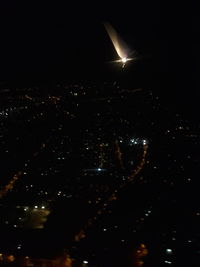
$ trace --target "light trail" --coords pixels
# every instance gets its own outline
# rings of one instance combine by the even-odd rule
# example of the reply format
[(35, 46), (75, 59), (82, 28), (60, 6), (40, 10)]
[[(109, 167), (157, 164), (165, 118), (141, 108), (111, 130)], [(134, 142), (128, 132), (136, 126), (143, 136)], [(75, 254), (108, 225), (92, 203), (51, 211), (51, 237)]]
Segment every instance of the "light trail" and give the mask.
[(116, 140), (115, 143), (115, 150), (116, 148), (115, 153), (116, 155), (120, 166), (123, 170), (124, 168), (124, 166), (122, 158), (122, 154), (119, 144), (118, 140)]
[(143, 155), (141, 160), (136, 169), (134, 169), (128, 178), (129, 182), (133, 182), (138, 173), (142, 170), (145, 164), (146, 160), (146, 156), (148, 148), (148, 145), (145, 143), (143, 146)]
[(11, 179), (8, 184), (4, 186), (4, 187), (0, 192), (0, 199), (6, 196), (6, 194), (10, 191), (12, 191), (17, 180), (21, 177), (23, 173), (20, 171), (18, 173), (14, 174), (14, 175)]
[[(7, 194), (8, 192), (12, 191), (15, 185), (17, 180), (19, 180), (25, 171), (18, 171), (17, 173), (13, 175), (13, 176), (10, 180), (8, 184), (3, 187), (4, 188), (0, 190), (0, 199), (4, 198)], [(41, 152), (46, 146), (46, 144), (42, 143), (40, 147), (40, 151), (35, 152), (33, 153), (33, 157), (34, 157), (38, 156)]]

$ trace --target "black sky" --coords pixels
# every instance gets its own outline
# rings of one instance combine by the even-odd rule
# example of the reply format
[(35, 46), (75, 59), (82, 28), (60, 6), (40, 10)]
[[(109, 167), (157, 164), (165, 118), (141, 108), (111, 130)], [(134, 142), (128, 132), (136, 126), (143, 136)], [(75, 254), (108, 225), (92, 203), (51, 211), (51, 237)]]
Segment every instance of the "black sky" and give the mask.
[(178, 95), (181, 89), (187, 95), (187, 88), (198, 93), (199, 51), (198, 37), (199, 33), (198, 4), (192, 7), (187, 5), (168, 5), (158, 1), (127, 1), (103, 3), (99, 4), (86, 2), (82, 3), (76, 2), (70, 5), (68, 0), (61, 4), (57, 1), (51, 3), (40, 1), (20, 1), (2, 0), (0, 4), (0, 31), (1, 35), (0, 50), (0, 81), (23, 80), (43, 80), (76, 79), (81, 78), (90, 79), (101, 78), (109, 72), (111, 67), (105, 62), (115, 59), (116, 55), (111, 43), (103, 27), (102, 22), (107, 20), (116, 28), (126, 42), (133, 48), (137, 50), (139, 58), (135, 75), (139, 73), (147, 82), (151, 82), (173, 90), (179, 87)]
[(114, 25), (128, 43), (138, 50), (147, 49), (149, 53), (152, 53), (151, 49), (154, 45), (156, 34), (160, 21), (160, 10), (159, 6), (135, 2), (116, 4), (109, 3), (99, 5), (96, 3), (92, 4), (88, 3), (81, 4), (77, 2), (73, 4), (61, 4), (54, 2), (54, 4), (43, 4), (31, 1), (24, 2), (12, 1), (2, 1), (1, 6), (1, 62), (2, 78), (8, 74), (9, 77), (13, 75), (26, 73), (32, 75), (54, 73), (55, 75), (64, 72), (77, 75), (83, 71), (91, 71), (95, 68), (99, 72), (103, 63), (109, 60), (115, 59), (116, 55), (105, 31), (102, 24), (103, 20), (107, 20)]

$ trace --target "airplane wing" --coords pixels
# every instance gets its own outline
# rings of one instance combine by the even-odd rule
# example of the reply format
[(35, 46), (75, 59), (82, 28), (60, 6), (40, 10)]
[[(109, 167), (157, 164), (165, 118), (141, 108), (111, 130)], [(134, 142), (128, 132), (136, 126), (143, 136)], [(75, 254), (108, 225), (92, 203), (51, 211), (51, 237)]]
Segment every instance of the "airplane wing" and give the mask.
[(119, 36), (116, 31), (110, 24), (106, 22), (104, 25), (109, 36), (118, 55), (121, 59), (123, 58), (127, 58), (130, 50), (126, 44)]

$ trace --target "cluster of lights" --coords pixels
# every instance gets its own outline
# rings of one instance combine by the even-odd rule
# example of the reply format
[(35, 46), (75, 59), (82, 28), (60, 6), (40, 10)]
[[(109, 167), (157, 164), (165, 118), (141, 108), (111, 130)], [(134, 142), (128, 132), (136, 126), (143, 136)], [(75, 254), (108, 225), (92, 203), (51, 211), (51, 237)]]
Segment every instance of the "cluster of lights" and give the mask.
[[(22, 175), (26, 175), (28, 173), (25, 171), (18, 171), (11, 179), (9, 183), (5, 186), (4, 187), (1, 191), (0, 189), (0, 199), (6, 196), (7, 193), (12, 190), (16, 182), (19, 178), (21, 178)], [(46, 144), (44, 143), (42, 143), (40, 149), (41, 151), (45, 149), (46, 148)], [(37, 155), (38, 157), (39, 152), (36, 152), (32, 154), (36, 157)], [(31, 160), (27, 160), (27, 162), (23, 165), (26, 167), (28, 166), (28, 163), (26, 163), (30, 161)], [(26, 188), (27, 192), (29, 189), (29, 188), (27, 185)], [(33, 185), (30, 185), (30, 187), (33, 187)], [(47, 194), (46, 191), (45, 194)], [(43, 175), (42, 173), (41, 175)]]
[(136, 145), (142, 143), (143, 145), (147, 145), (147, 140), (145, 139), (141, 140), (137, 138), (133, 138), (131, 139), (130, 140), (130, 144), (133, 145), (133, 144)]
[[(96, 215), (92, 218), (89, 219), (84, 228), (80, 230), (78, 234), (76, 234), (74, 240), (77, 242), (86, 237), (86, 233), (87, 229), (93, 225), (93, 224), (102, 213), (106, 211), (107, 207), (109, 206), (108, 204), (116, 200), (117, 198), (118, 190), (114, 190), (114, 191), (107, 200), (102, 206), (102, 208), (98, 210)], [(127, 184), (133, 182), (138, 174), (143, 168), (144, 165), (146, 161), (146, 156), (148, 147), (146, 143), (147, 142), (143, 143), (143, 153), (142, 158), (137, 167), (132, 172), (128, 178), (126, 183), (120, 186), (119, 190), (120, 189), (124, 188)], [(108, 230), (105, 228), (102, 230), (105, 232)], [(122, 242), (124, 242), (123, 240)]]
[(145, 217), (146, 215), (147, 217), (151, 214), (151, 210), (149, 210), (145, 213)]
[[(11, 179), (7, 185), (1, 190), (0, 191), (0, 199), (6, 196), (7, 193), (12, 190), (16, 182), (19, 178), (21, 178), (22, 175), (26, 175), (28, 173), (24, 171), (18, 171)], [(43, 150), (46, 146), (47, 145), (43, 144), (41, 146), (41, 150)], [(36, 152), (32, 154), (35, 156), (38, 156), (38, 152)], [(25, 163), (24, 166), (27, 167), (28, 165), (28, 163)], [(28, 191), (29, 190), (28, 186), (26, 186), (26, 190)], [(33, 187), (33, 185), (30, 185), (30, 187)]]
[[(146, 153), (147, 147), (146, 148), (147, 143), (145, 139), (144, 141), (143, 139), (144, 151), (141, 163), (138, 166), (129, 177), (128, 182), (131, 182), (140, 171), (143, 167), (145, 160)], [(117, 142), (116, 147), (117, 153), (119, 162), (120, 162), (121, 167), (123, 167), (122, 156), (118, 143)], [(8, 190), (12, 190), (14, 182), (18, 179), (19, 178), (17, 174), (13, 177), (14, 181), (13, 183), (12, 181), (5, 187), (6, 189), (6, 194)], [(109, 199), (108, 197), (108, 202), (112, 201), (117, 199), (116, 194), (117, 196), (117, 190), (115, 190), (115, 191)], [(131, 143), (138, 144), (138, 140), (136, 139), (131, 139)], [(125, 63), (127, 62), (127, 58), (122, 58), (122, 62)], [(101, 168), (97, 168), (97, 171), (100, 172), (104, 169)], [(83, 229), (82, 233), (82, 237), (85, 237), (85, 232)], [(35, 204), (34, 209), (39, 209), (39, 206)], [(0, 198), (4, 195), (2, 190), (0, 193)], [(17, 247), (17, 249), (21, 249), (21, 245), (20, 243)], [(83, 263), (84, 264), (88, 264), (88, 261), (84, 260)], [(30, 208), (26, 207), (25, 206), (24, 211), (26, 211)], [(98, 215), (102, 213), (104, 211), (98, 211)], [(104, 232), (108, 230), (105, 227), (103, 230)], [(45, 209), (45, 206), (41, 206), (41, 209)], [(59, 196), (61, 193), (61, 191), (59, 191), (58, 194)], [(19, 172), (19, 176), (23, 173)], [(96, 220), (97, 216), (95, 216), (94, 220)], [(90, 226), (91, 224), (92, 223), (87, 224)], [(123, 242), (124, 242), (124, 240), (120, 240)], [(11, 185), (11, 186), (8, 185), (12, 184)], [(26, 165), (27, 167), (27, 164)], [(32, 188), (32, 185), (31, 186)], [(105, 205), (104, 206), (105, 208)]]
[[(35, 204), (34, 209), (39, 209), (39, 207), (40, 206), (36, 205)], [(47, 208), (43, 205), (41, 207), (41, 209), (45, 210), (43, 209)]]
[(134, 145), (138, 144), (139, 140), (138, 142), (138, 139), (136, 139), (132, 138), (131, 140), (130, 138), (130, 143), (132, 144), (136, 144)]
[(11, 263), (15, 261), (15, 257), (13, 255), (9, 255), (1, 253), (0, 254), (0, 262)]

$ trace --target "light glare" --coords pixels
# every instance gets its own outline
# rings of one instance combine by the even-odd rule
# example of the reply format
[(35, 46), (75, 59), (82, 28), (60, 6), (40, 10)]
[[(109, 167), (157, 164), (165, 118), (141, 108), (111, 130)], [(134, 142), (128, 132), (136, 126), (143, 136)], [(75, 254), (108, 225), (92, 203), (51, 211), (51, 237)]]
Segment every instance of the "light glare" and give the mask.
[(123, 59), (122, 57), (122, 62), (125, 63), (127, 62), (127, 58), (125, 56)]

